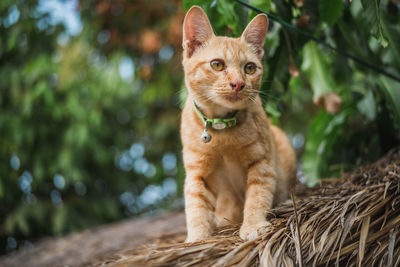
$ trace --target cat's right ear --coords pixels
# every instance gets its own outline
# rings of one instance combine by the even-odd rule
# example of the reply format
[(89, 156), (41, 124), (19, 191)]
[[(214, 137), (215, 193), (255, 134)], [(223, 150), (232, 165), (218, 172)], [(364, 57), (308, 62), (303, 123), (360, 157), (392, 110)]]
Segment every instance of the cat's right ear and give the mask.
[(268, 19), (267, 15), (263, 14), (258, 14), (257, 16), (253, 18), (251, 22), (248, 24), (246, 28), (242, 34), (241, 39), (242, 39), (248, 43), (254, 48), (257, 55), (261, 58), (263, 57), (264, 51), (263, 47), (266, 34), (268, 30)]
[(186, 57), (191, 57), (196, 49), (204, 45), (210, 38), (214, 36), (213, 30), (206, 14), (201, 7), (197, 6), (193, 6), (187, 13), (184, 20), (183, 27), (183, 47)]

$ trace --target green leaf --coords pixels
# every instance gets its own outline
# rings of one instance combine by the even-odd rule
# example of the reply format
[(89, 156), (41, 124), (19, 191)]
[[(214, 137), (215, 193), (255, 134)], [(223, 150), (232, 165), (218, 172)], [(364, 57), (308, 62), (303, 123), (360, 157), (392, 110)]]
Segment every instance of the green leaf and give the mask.
[(388, 41), (389, 45), (390, 48), (393, 53), (394, 57), (393, 58), (399, 67), (400, 65), (400, 30), (397, 24), (390, 24), (386, 16), (385, 16), (383, 20), (382, 21), (382, 29), (383, 29)]
[(333, 149), (338, 133), (346, 122), (347, 118), (350, 114), (350, 110), (342, 110), (339, 114), (335, 115), (329, 114), (321, 110), (314, 119), (311, 124), (306, 143), (305, 150), (303, 157), (303, 170), (307, 179), (307, 184), (310, 186), (314, 186), (321, 177), (328, 167), (329, 166), (327, 160), (331, 153), (335, 153)]
[(219, 26), (223, 26), (224, 28), (225, 34), (223, 35), (231, 35), (236, 37), (240, 35), (241, 34), (238, 23), (238, 15), (236, 11), (235, 10), (235, 4), (237, 4), (233, 1), (227, 0), (218, 0), (216, 6), (216, 8), (220, 16), (218, 23)]
[(320, 19), (325, 22), (329, 24), (331, 27), (337, 21), (341, 14), (344, 6), (343, 4), (343, 0), (330, 0), (326, 1), (319, 1), (319, 11)]
[(307, 140), (303, 157), (303, 170), (307, 179), (307, 183), (309, 186), (313, 186), (316, 184), (319, 177), (319, 170), (320, 162), (322, 158), (317, 152), (320, 147), (324, 139), (324, 130), (327, 126), (332, 115), (321, 111), (317, 115), (313, 120), (310, 126), (309, 132), (307, 136)]
[(383, 30), (381, 18), (380, 4), (380, 0), (361, 0), (362, 5), (364, 10), (364, 15), (368, 22), (371, 29), (371, 32), (373, 35), (379, 42), (385, 48), (388, 44), (387, 37)]
[(201, 7), (205, 10), (206, 10), (212, 5), (214, 1), (212, 0), (184, 0), (182, 4), (183, 4), (183, 9), (186, 11), (188, 11), (192, 6), (197, 5)]
[(314, 96), (312, 97), (317, 98), (321, 95), (326, 93), (333, 92), (336, 87), (331, 73), (328, 58), (322, 53), (317, 49), (316, 43), (311, 41), (304, 46), (303, 51), (303, 63), (301, 69), (305, 72), (307, 77), (311, 83)]
[(47, 91), (52, 89), (48, 87), (47, 81), (43, 80), (40, 80), (37, 84), (37, 85), (33, 87), (32, 101), (34, 101), (41, 97), (41, 96), (46, 94), (46, 90)]
[(280, 112), (277, 104), (274, 100), (274, 102), (267, 102), (267, 104), (265, 106), (265, 110), (269, 116), (276, 120), (281, 116), (281, 112)]
[(52, 229), (53, 233), (58, 235), (62, 233), (64, 230), (65, 226), (67, 222), (66, 221), (67, 211), (65, 207), (59, 207), (54, 214), (52, 220)]
[(289, 58), (290, 56), (287, 45), (284, 41), (284, 34), (282, 30), (279, 36), (280, 36), (280, 43), (274, 53), (271, 57), (267, 59), (267, 63), (265, 66), (266, 74), (264, 74), (263, 81), (261, 89), (262, 93), (261, 97), (267, 96), (267, 99), (262, 99), (266, 101), (272, 92), (276, 92), (279, 87), (283, 87), (286, 88), (290, 78), (288, 67), (290, 63)]
[(400, 91), (398, 85), (398, 83), (394, 81), (383, 76), (380, 76), (380, 82), (381, 82), (384, 93), (387, 106), (392, 112), (393, 118), (395, 125), (399, 130), (400, 128)]
[(374, 98), (373, 94), (371, 90), (369, 90), (360, 102), (357, 103), (357, 107), (360, 112), (365, 115), (367, 119), (371, 121), (375, 119), (376, 115), (376, 107)]
[(249, 3), (254, 6), (267, 12), (270, 10), (271, 6), (271, 0), (250, 0)]
[(16, 222), (20, 231), (24, 234), (26, 235), (29, 234), (30, 229), (28, 223), (28, 215), (30, 207), (22, 205), (17, 211), (16, 216)]
[(7, 50), (11, 50), (15, 48), (17, 44), (19, 32), (20, 31), (15, 28), (13, 28), (9, 37), (7, 40)]

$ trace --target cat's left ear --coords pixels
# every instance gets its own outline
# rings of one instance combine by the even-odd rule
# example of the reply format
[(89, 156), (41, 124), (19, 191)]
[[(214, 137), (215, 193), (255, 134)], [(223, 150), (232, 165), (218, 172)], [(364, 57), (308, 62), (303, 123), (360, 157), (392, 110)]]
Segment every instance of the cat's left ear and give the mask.
[(214, 33), (210, 23), (206, 14), (201, 7), (197, 6), (193, 6), (187, 13), (184, 20), (183, 27), (183, 48), (187, 57), (191, 57), (195, 51), (197, 49), (207, 43), (208, 40), (214, 36)]
[(247, 26), (241, 36), (241, 39), (252, 45), (256, 50), (257, 55), (261, 58), (263, 57), (264, 51), (263, 47), (266, 34), (268, 30), (268, 19), (267, 15), (263, 14), (260, 14), (255, 17), (252, 20)]

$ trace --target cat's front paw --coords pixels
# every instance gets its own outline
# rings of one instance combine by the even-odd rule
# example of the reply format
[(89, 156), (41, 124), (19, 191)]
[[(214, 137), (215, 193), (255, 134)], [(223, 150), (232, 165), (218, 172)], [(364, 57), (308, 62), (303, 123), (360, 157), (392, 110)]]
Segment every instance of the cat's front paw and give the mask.
[(255, 239), (268, 231), (268, 226), (272, 225), (270, 224), (272, 223), (265, 221), (260, 222), (255, 224), (245, 224), (245, 223), (241, 226), (239, 234), (240, 234), (241, 239), (246, 240), (251, 240)]
[(201, 241), (210, 237), (210, 234), (207, 232), (203, 232), (199, 231), (194, 233), (189, 233), (186, 238), (185, 243), (190, 243), (194, 242)]

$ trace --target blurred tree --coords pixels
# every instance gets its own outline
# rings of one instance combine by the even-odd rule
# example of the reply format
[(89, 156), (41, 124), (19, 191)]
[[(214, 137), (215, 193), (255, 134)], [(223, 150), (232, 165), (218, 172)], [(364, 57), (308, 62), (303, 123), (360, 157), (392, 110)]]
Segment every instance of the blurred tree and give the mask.
[[(176, 92), (181, 88), (180, 56), (177, 41), (180, 31), (175, 28), (183, 17), (178, 1), (162, 5), (155, 2), (129, 3), (122, 1), (83, 1), (80, 6), (84, 29), (76, 36), (70, 36), (62, 24), (53, 22), (51, 13), (39, 12), (41, 3), (30, 1), (3, 1), (0, 6), (0, 156), (0, 250), (11, 250), (20, 244), (44, 235), (61, 234), (152, 210), (161, 205), (169, 205), (167, 200), (181, 191), (182, 168), (179, 162), (179, 96)], [(175, 34), (172, 39), (168, 32)]]

